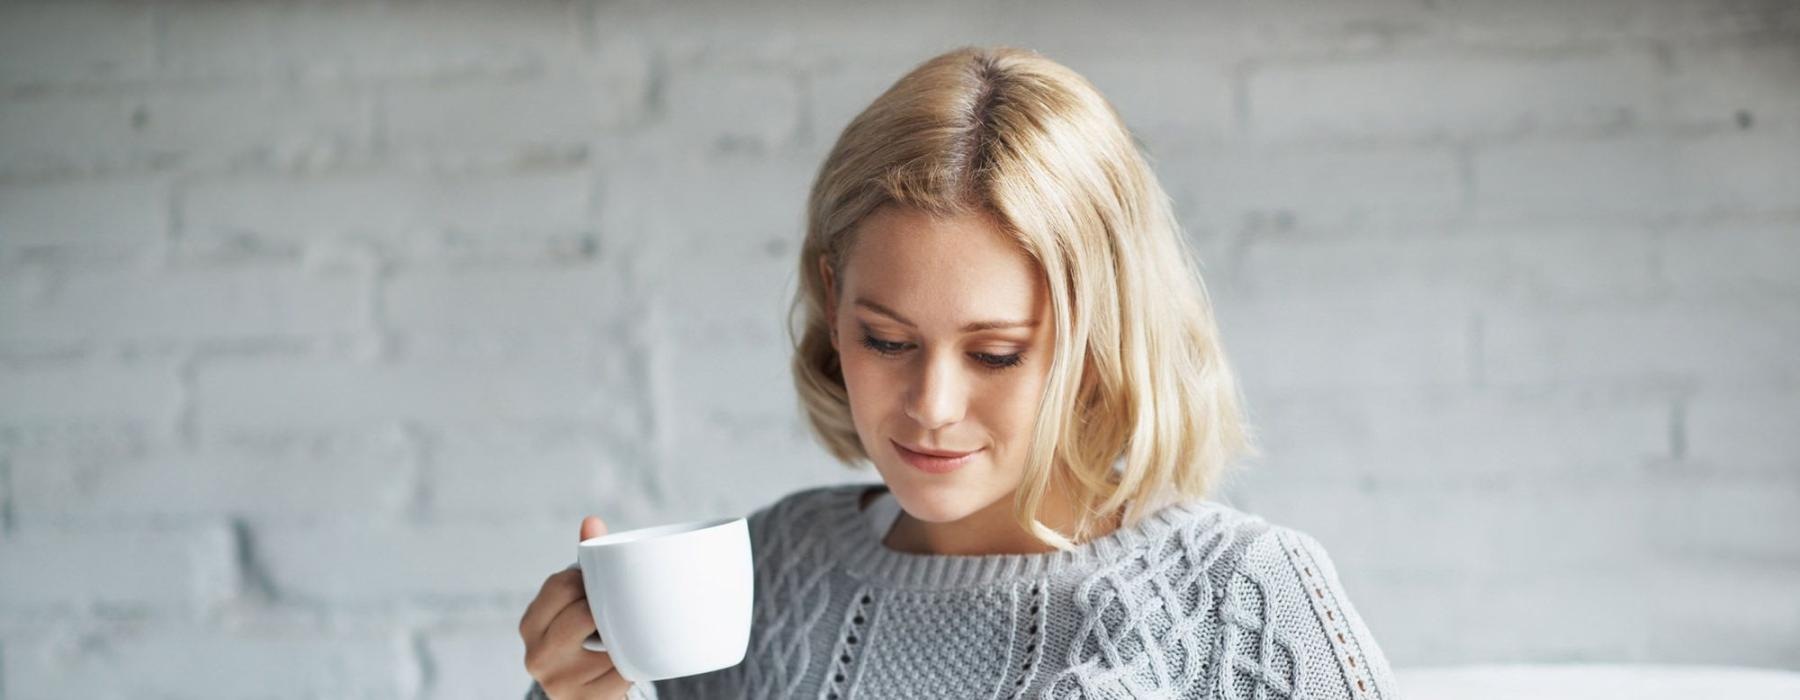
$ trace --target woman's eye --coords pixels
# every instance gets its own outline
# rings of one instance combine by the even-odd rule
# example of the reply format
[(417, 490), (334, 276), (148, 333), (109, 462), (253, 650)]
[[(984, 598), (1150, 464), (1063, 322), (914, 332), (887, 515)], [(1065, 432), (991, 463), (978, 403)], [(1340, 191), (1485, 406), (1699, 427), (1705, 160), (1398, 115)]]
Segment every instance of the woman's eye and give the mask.
[[(1015, 353), (1008, 355), (997, 355), (985, 353), (972, 353), (971, 355), (986, 368), (996, 370), (1002, 370), (1019, 365), (1022, 361), (1023, 353)], [(908, 344), (903, 342), (881, 340), (873, 336), (865, 334), (860, 342), (865, 346), (878, 353), (889, 356), (896, 355), (907, 349)]]
[(1008, 355), (996, 355), (977, 353), (976, 358), (991, 369), (1004, 369), (1018, 365), (1022, 360), (1022, 353), (1016, 353)]
[(904, 349), (904, 343), (894, 342), (881, 340), (871, 336), (865, 335), (862, 342), (866, 347), (883, 354), (895, 354)]

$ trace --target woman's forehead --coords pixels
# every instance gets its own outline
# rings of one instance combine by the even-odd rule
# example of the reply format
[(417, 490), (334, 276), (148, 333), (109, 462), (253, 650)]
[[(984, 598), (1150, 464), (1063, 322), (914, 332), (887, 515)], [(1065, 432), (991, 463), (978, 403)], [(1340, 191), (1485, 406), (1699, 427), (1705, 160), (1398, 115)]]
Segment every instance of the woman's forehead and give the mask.
[(954, 317), (957, 322), (1032, 318), (1044, 285), (1034, 260), (1008, 235), (980, 217), (935, 218), (917, 213), (870, 217), (846, 263), (844, 291), (854, 299), (860, 297), (888, 310), (909, 317), (908, 310)]
[(1011, 235), (1003, 231), (991, 217), (969, 214), (947, 217), (935, 217), (914, 209), (883, 207), (860, 223), (846, 265), (860, 263), (870, 271), (921, 268), (927, 270), (968, 270), (991, 275), (1036, 276), (1036, 264)]

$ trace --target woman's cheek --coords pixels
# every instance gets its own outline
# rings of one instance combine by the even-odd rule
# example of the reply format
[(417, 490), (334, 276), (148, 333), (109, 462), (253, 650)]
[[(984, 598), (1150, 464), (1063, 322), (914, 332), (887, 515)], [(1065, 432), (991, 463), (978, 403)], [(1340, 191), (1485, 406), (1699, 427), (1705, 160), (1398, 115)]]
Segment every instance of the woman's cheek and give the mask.
[(868, 357), (840, 357), (840, 364), (844, 377), (853, 419), (859, 430), (867, 429), (870, 420), (878, 419), (878, 410), (883, 391), (882, 386), (881, 367), (872, 365)]

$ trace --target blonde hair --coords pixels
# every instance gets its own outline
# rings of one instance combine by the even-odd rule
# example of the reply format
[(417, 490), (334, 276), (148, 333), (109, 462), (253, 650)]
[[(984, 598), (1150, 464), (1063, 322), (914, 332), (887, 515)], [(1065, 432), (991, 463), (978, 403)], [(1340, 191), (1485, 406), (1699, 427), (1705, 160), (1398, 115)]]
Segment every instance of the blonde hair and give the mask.
[(1083, 508), (1074, 539), (1085, 539), (1101, 517), (1124, 507), (1127, 528), (1169, 501), (1207, 496), (1236, 456), (1257, 454), (1196, 261), (1175, 220), (1171, 204), (1117, 113), (1087, 80), (1064, 66), (1025, 49), (965, 47), (931, 58), (901, 78), (848, 124), (820, 168), (810, 193), (799, 280), (789, 319), (793, 377), (813, 431), (830, 453), (849, 466), (868, 458), (852, 422), (847, 391), (831, 340), (821, 254), (839, 280), (860, 220), (885, 203), (911, 207), (939, 217), (988, 212), (1036, 262), (1046, 277), (1056, 332), (1051, 370), (1014, 508), (1020, 526), (1047, 544), (1065, 550), (1075, 543), (1039, 521), (1036, 515), (1059, 461)]

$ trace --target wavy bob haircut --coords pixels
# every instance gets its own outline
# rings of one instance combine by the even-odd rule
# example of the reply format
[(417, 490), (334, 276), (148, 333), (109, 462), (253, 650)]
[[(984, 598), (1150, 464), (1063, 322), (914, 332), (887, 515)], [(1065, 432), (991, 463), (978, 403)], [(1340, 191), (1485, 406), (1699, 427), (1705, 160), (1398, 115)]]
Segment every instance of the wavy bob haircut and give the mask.
[[(1065, 550), (1092, 533), (1102, 514), (1124, 508), (1129, 527), (1165, 503), (1209, 495), (1236, 456), (1259, 454), (1244, 416), (1237, 382), (1223, 351), (1197, 261), (1181, 233), (1168, 198), (1116, 111), (1088, 81), (1070, 69), (1027, 49), (964, 47), (932, 58), (902, 77), (848, 124), (825, 159), (810, 190), (796, 293), (789, 314), (793, 377), (812, 429), (831, 454), (851, 467), (869, 460), (852, 422), (845, 380), (830, 338), (821, 255), (840, 280), (861, 220), (884, 203), (913, 207), (938, 217), (987, 212), (1035, 261), (1047, 283), (1054, 325), (1053, 356), (1014, 510), (1020, 526), (1048, 545)], [(1072, 541), (1036, 518), (1055, 469), (1063, 469), (1083, 509)]]

